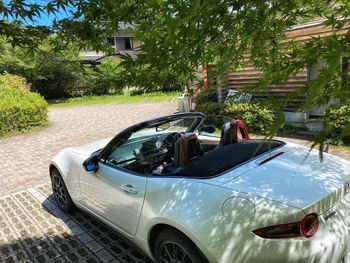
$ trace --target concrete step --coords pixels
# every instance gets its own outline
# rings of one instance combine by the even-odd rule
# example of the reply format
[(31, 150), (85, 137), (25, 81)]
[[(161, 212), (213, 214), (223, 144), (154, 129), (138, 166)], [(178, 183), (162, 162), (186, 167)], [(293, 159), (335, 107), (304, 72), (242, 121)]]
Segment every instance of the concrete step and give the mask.
[(324, 128), (324, 124), (322, 119), (316, 118), (318, 119), (308, 119), (306, 123), (305, 124), (305, 125), (308, 129), (310, 131), (319, 132), (323, 130)]

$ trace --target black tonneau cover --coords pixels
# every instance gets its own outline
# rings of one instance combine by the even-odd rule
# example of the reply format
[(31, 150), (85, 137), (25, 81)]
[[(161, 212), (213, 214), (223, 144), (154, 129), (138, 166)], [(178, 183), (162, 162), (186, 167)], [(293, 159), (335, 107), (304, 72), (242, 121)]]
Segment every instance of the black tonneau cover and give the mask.
[(248, 141), (243, 141), (217, 148), (203, 155), (192, 161), (188, 164), (176, 171), (176, 174), (180, 176), (193, 177), (211, 177), (228, 170), (233, 168), (249, 160), (279, 147), (283, 146), (285, 143), (275, 140), (246, 140)]

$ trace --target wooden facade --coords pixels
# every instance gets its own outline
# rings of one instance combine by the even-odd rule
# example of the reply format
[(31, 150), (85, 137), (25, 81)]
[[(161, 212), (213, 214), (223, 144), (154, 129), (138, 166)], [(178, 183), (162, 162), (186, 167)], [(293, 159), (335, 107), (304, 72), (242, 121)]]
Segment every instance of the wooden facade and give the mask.
[[(322, 24), (322, 21), (317, 21), (303, 26), (298, 26), (286, 31), (287, 41), (290, 40), (305, 42), (309, 40), (313, 37), (325, 38), (335, 34), (339, 36), (345, 35), (348, 31), (349, 27), (344, 28), (340, 30), (335, 30)], [(227, 73), (227, 77), (219, 92), (219, 101), (223, 101), (226, 97), (229, 89), (238, 90), (243, 90), (246, 86), (257, 83), (260, 77), (260, 72), (251, 67), (247, 67), (239, 71)], [(299, 87), (304, 86), (310, 77), (308, 69), (304, 69), (295, 76), (289, 79), (287, 83), (270, 87), (268, 91), (253, 94), (253, 100), (266, 98), (270, 96), (277, 98), (285, 97), (289, 93)], [(285, 109), (285, 111), (294, 112), (305, 98), (305, 96), (300, 96), (290, 103)]]

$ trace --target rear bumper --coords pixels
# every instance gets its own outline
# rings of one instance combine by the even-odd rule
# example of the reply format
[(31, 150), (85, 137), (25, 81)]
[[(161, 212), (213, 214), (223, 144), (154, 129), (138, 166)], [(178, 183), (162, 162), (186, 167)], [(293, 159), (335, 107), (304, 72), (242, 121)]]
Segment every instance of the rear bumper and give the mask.
[(278, 240), (268, 239), (263, 239), (251, 233), (245, 236), (238, 236), (212, 244), (209, 249), (212, 252), (216, 262), (224, 263), (239, 262), (316, 262), (324, 263), (335, 262), (350, 263), (350, 194), (349, 194), (339, 202), (331, 209), (319, 216), (320, 225), (316, 235), (309, 239), (305, 238), (282, 239)]

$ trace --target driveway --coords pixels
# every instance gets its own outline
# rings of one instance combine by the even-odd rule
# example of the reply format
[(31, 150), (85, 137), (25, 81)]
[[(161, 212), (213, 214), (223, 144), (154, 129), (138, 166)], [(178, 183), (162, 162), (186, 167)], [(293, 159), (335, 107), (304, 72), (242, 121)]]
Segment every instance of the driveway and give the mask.
[(123, 129), (135, 123), (156, 117), (173, 113), (176, 111), (176, 104), (172, 103), (136, 103), (132, 104), (122, 104), (118, 105), (114, 104), (105, 105), (81, 106), (62, 108), (50, 108), (49, 117), (52, 126), (37, 133), (15, 136), (0, 140), (0, 196), (6, 195), (44, 183), (49, 181), (48, 170), (48, 165), (51, 158), (62, 149), (69, 146), (78, 146), (89, 142), (95, 140), (114, 136)]
[(48, 166), (50, 159), (61, 149), (70, 146), (78, 146), (94, 140), (113, 136), (123, 129), (135, 123), (163, 115), (174, 113), (176, 109), (176, 105), (172, 103), (160, 103), (148, 104), (135, 104), (83, 106), (64, 108), (52, 108), (49, 113), (50, 127), (39, 132), (0, 139), (0, 262), (131, 262), (146, 262), (150, 261), (145, 255), (117, 233), (106, 227), (81, 211), (77, 211), (72, 214), (63, 214), (57, 207), (51, 195), (51, 188), (49, 183)]

